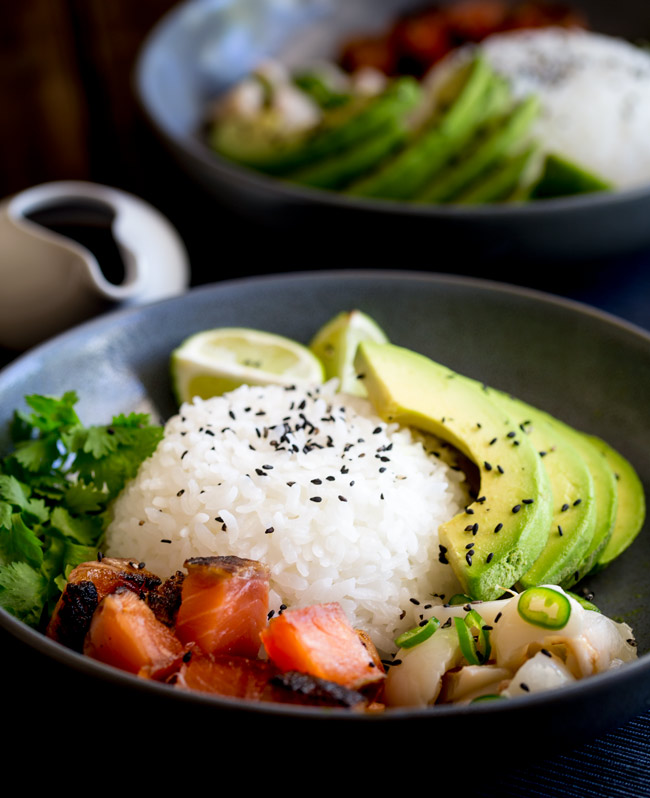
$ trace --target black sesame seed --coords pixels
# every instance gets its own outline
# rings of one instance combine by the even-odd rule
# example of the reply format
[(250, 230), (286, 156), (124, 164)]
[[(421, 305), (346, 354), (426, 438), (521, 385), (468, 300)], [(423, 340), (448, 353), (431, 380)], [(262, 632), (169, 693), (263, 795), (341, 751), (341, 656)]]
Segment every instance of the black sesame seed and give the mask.
[(310, 497), (310, 501), (318, 503), (322, 501), (322, 497), (318, 496), (314, 496), (316, 497)]
[(497, 623), (500, 619), (502, 616), (502, 612), (500, 612), (496, 615), (495, 619), (495, 623)]
[(413, 604), (417, 606), (421, 605), (420, 604), (420, 602), (418, 599), (414, 598), (410, 598), (409, 601)]
[(551, 658), (552, 656), (552, 655), (547, 649), (543, 648), (540, 650), (543, 655), (548, 657)]
[(347, 498), (339, 494), (338, 499), (343, 502), (347, 502)]
[(275, 614), (275, 610), (271, 609), (267, 615), (267, 619), (270, 620)]
[(270, 534), (274, 532), (274, 527), (271, 526), (265, 530), (265, 534)]
[(452, 618), (450, 616), (441, 626), (441, 628), (448, 628), (450, 627), (452, 622)]
[(377, 434), (381, 433), (382, 429), (380, 426), (379, 426), (374, 429), (372, 434)]
[(163, 543), (167, 544), (171, 544), (173, 542), (169, 539), (161, 539), (160, 542)]
[(181, 497), (184, 493), (185, 491), (184, 489), (180, 489), (177, 493), (177, 497)]
[(527, 684), (523, 683), (520, 683), (520, 688), (526, 692), (530, 692), (530, 689)]
[(318, 478), (314, 478), (316, 479), (312, 479), (311, 482), (313, 484), (318, 485), (322, 484), (322, 480)]

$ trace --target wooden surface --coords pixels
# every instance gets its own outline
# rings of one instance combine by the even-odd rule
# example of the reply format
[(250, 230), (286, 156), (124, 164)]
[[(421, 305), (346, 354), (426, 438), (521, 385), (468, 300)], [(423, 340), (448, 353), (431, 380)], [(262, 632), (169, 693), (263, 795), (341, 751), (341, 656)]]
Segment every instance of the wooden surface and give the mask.
[(0, 73), (0, 99), (3, 107), (0, 129), (0, 195), (4, 196), (40, 182), (61, 179), (88, 179), (136, 190), (142, 185), (144, 175), (139, 163), (138, 143), (141, 139), (139, 114), (131, 86), (131, 76), (136, 54), (145, 35), (162, 15), (175, 4), (172, 0), (0, 0), (0, 50), (2, 61)]

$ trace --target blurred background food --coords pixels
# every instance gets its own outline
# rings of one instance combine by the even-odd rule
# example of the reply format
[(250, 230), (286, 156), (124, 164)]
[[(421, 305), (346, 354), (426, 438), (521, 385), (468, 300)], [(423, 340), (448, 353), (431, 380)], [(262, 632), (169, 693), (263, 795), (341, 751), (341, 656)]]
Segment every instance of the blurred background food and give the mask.
[[(215, 205), (214, 198), (179, 167), (144, 119), (135, 96), (133, 74), (136, 58), (147, 34), (164, 14), (180, 4), (172, 0), (148, 0), (147, 4), (121, 0), (32, 0), (14, 3), (4, 1), (0, 42), (4, 67), (0, 75), (0, 98), (6, 111), (0, 129), (0, 197), (49, 180), (82, 179), (108, 184), (136, 194), (155, 205), (175, 224), (187, 246), (192, 264), (193, 285), (245, 275), (313, 268), (378, 268), (423, 269), (479, 275), (543, 288), (604, 306), (647, 326), (650, 322), (643, 290), (624, 291), (628, 283), (647, 288), (647, 254), (628, 256), (623, 270), (620, 262), (591, 260), (564, 268), (562, 264), (527, 264), (494, 260), (488, 264), (442, 254), (437, 258), (435, 238), (425, 252), (407, 240), (386, 242), (378, 224), (376, 242), (340, 239), (338, 229), (322, 229), (322, 240), (300, 238), (300, 230), (274, 232), (272, 223), (257, 231), (232, 209)], [(596, 6), (618, 33), (625, 33), (624, 17), (606, 3), (544, 4), (523, 1), (514, 6), (497, 0), (464, 0), (435, 6), (422, 2), (423, 11), (395, 19), (393, 26), (365, 31), (340, 43), (341, 62), (348, 67), (371, 63), (391, 73), (404, 72), (419, 76), (452, 45), (480, 39), (492, 31), (551, 22), (563, 25), (590, 25), (589, 6)]]

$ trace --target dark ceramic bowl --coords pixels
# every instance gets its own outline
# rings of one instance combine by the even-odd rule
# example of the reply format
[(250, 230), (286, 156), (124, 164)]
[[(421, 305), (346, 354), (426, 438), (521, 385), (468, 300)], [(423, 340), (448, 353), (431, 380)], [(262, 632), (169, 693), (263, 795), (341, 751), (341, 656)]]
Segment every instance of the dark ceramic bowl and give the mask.
[[(342, 248), (350, 258), (368, 258), (362, 263), (457, 271), (459, 264), (497, 262), (524, 257), (530, 261), (600, 258), (638, 250), (650, 244), (650, 187), (618, 192), (542, 201), (515, 207), (416, 206), (408, 203), (358, 199), (284, 183), (230, 163), (210, 150), (200, 132), (211, 100), (252, 69), (263, 57), (278, 56), (293, 64), (308, 58), (336, 56), (341, 43), (352, 35), (383, 30), (400, 11), (422, 5), (422, 0), (377, 0), (287, 2), (283, 0), (195, 0), (177, 7), (157, 25), (143, 46), (136, 73), (136, 89), (147, 116), (185, 171), (207, 190), (207, 203), (236, 209), (242, 216), (275, 231), (290, 233), (293, 241), (300, 232), (307, 252), (319, 257), (341, 257)], [(642, 0), (579, 0), (574, 4), (585, 11), (594, 30), (635, 39), (650, 36), (650, 5)]]
[[(234, 281), (194, 290), (183, 297), (109, 315), (81, 326), (29, 352), (0, 373), (0, 452), (8, 448), (6, 424), (27, 393), (59, 394), (74, 388), (80, 396), (79, 414), (86, 423), (104, 423), (113, 414), (144, 408), (164, 418), (175, 412), (168, 374), (169, 353), (187, 336), (202, 329), (225, 325), (257, 327), (307, 342), (318, 327), (342, 309), (358, 307), (375, 318), (395, 343), (410, 347), (467, 374), (519, 396), (582, 429), (605, 438), (634, 464), (646, 486), (650, 485), (650, 439), (646, 398), (650, 393), (650, 336), (637, 328), (589, 308), (538, 293), (489, 282), (414, 273), (380, 272), (329, 272)], [(351, 743), (360, 733), (376, 743), (411, 733), (425, 736), (430, 746), (449, 740), (481, 740), (481, 757), (499, 746), (516, 729), (525, 727), (530, 752), (550, 752), (552, 745), (571, 746), (640, 712), (650, 701), (650, 584), (647, 577), (650, 554), (650, 539), (644, 534), (607, 570), (585, 582), (606, 614), (629, 619), (639, 642), (640, 661), (559, 690), (492, 704), (419, 710), (393, 710), (377, 716), (359, 716), (344, 712), (245, 703), (184, 692), (138, 679), (71, 652), (0, 611), (3, 677), (25, 696), (25, 713), (48, 706), (57, 715), (87, 703), (136, 708), (145, 716), (149, 711), (181, 723), (196, 717), (238, 730), (254, 719), (257, 735), (280, 731), (293, 741), (307, 733), (328, 731)]]

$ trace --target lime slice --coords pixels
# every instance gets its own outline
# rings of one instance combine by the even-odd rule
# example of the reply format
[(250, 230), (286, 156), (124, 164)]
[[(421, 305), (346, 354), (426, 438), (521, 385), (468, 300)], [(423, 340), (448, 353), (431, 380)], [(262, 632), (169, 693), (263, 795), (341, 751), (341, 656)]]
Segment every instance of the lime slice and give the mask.
[(322, 327), (313, 338), (309, 346), (311, 350), (323, 363), (327, 380), (335, 377), (340, 380), (340, 391), (359, 396), (366, 396), (365, 388), (358, 378), (353, 365), (354, 357), (359, 343), (366, 341), (381, 343), (388, 343), (388, 338), (374, 320), (359, 310), (341, 312)]
[(324, 374), (323, 365), (309, 349), (292, 340), (276, 334), (244, 328), (218, 328), (197, 333), (185, 340), (171, 355), (171, 373), (173, 388), (179, 403), (190, 400), (195, 397), (208, 398), (233, 390), (243, 384), (258, 385), (275, 384), (287, 386), (297, 384), (318, 384), (323, 382)]

